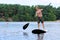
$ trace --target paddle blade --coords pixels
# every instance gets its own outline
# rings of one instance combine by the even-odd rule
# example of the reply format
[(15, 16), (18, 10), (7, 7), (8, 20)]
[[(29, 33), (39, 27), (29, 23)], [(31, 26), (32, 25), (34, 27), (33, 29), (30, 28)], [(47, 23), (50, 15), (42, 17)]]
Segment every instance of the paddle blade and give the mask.
[(24, 30), (28, 27), (29, 23), (28, 23), (24, 25), (23, 28)]
[(46, 31), (38, 29), (34, 29), (33, 31), (32, 29), (32, 33), (37, 34), (46, 33)]

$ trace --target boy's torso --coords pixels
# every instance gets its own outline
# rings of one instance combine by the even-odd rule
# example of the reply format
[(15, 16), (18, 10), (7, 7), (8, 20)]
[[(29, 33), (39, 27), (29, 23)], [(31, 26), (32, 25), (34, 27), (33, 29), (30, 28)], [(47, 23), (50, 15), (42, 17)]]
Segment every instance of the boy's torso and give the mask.
[(37, 15), (37, 17), (42, 17), (42, 10), (40, 9), (36, 11)]

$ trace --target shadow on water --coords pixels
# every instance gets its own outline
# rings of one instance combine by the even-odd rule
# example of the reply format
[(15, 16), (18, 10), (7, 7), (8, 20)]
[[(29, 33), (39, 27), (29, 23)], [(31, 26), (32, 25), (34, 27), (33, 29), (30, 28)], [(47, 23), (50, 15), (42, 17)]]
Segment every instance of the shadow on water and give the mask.
[[(37, 39), (35, 40), (43, 40), (44, 36), (44, 33), (40, 34), (35, 35), (37, 36)], [(23, 32), (23, 36), (27, 39), (29, 36), (27, 32)]]
[(37, 40), (43, 40), (44, 36), (44, 33), (40, 34), (37, 34)]
[(28, 33), (27, 32), (23, 32), (23, 35), (25, 38), (29, 37)]

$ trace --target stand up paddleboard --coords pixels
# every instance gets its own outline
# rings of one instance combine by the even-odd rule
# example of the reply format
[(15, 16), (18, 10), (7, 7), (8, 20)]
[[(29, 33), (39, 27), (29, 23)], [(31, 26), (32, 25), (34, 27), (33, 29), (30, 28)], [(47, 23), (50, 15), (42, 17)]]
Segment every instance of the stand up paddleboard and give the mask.
[(35, 29), (31, 31), (33, 32), (31, 33), (37, 34), (46, 33), (46, 31), (39, 29)]
[(24, 30), (28, 27), (29, 23), (28, 23), (24, 25), (23, 28)]

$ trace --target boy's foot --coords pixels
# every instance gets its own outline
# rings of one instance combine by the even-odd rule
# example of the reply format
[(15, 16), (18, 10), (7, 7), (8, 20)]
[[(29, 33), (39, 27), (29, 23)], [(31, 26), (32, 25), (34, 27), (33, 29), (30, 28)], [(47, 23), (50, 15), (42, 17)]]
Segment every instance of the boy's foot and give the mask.
[(47, 31), (45, 28), (44, 31)]

